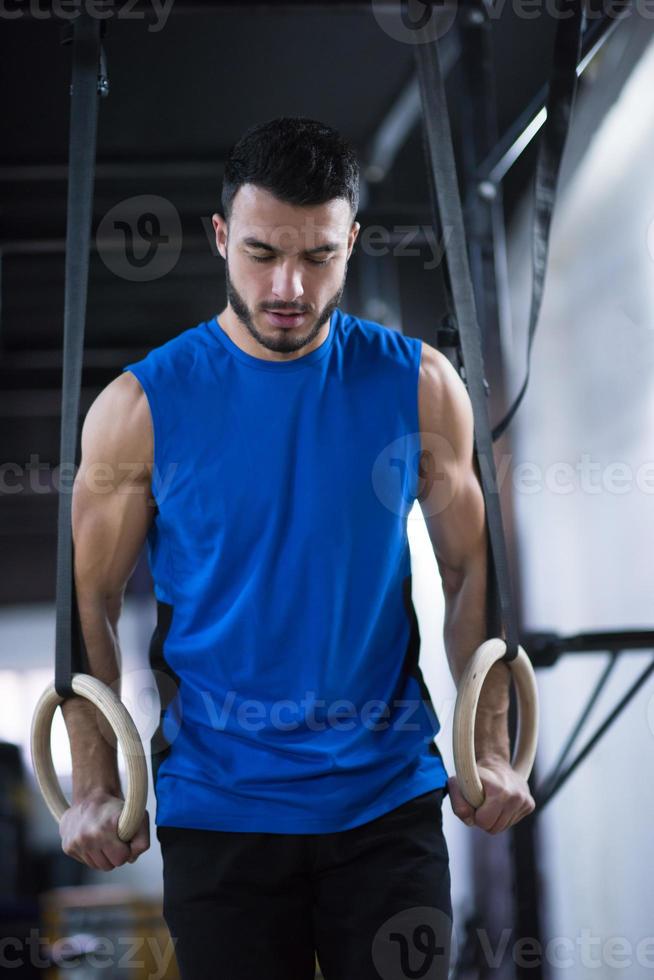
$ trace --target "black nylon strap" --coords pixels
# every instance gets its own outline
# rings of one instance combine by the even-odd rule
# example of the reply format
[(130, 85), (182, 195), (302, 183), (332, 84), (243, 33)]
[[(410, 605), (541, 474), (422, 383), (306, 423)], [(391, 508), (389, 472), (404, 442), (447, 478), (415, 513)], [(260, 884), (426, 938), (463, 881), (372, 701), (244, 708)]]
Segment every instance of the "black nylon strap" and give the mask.
[[(507, 650), (503, 659), (508, 663), (517, 656), (519, 637), (518, 624), (511, 592), (511, 585), (493, 453), (493, 441), (500, 436), (513, 417), (526, 389), (528, 374), (517, 401), (500, 425), (491, 433), (486, 398), (488, 392), (483, 369), (482, 342), (468, 260), (463, 219), (443, 76), (440, 64), (437, 41), (416, 44), (414, 48), (422, 101), (425, 148), (431, 165), (430, 184), (437, 196), (439, 214), (434, 215), (435, 228), (439, 222), (451, 233), (445, 249), (467, 388), (473, 410), (475, 426), (475, 444), (486, 507), (489, 538), (489, 554), (494, 566), (494, 577), (489, 576), (487, 620), (493, 621), (494, 607), (498, 609), (498, 626), (504, 625)], [(580, 52), (583, 21), (582, 0), (557, 0), (557, 12), (571, 6), (572, 14), (559, 19), (555, 40), (554, 59), (547, 106), (548, 118), (539, 149), (536, 182), (536, 206), (533, 240), (533, 288), (529, 330), (529, 352), (541, 305), (547, 257), (548, 240), (558, 175), (576, 90), (576, 70)]]
[(504, 659), (508, 661), (517, 656), (518, 628), (511, 596), (511, 587), (498, 493), (484, 382), (481, 340), (466, 246), (465, 233), (445, 91), (437, 40), (414, 45), (423, 110), (423, 123), (441, 224), (448, 231), (446, 253), (468, 391), (474, 414), (475, 444), (486, 505), (488, 529), (498, 588), (502, 622), (505, 626), (507, 649)]
[(532, 233), (532, 294), (528, 333), (526, 375), (520, 391), (504, 418), (492, 430), (493, 441), (499, 439), (512, 420), (525, 394), (529, 382), (531, 350), (543, 298), (550, 230), (557, 184), (577, 87), (577, 66), (580, 59), (584, 17), (582, 0), (556, 0), (556, 10), (561, 15), (569, 9), (568, 19), (559, 19), (555, 38), (552, 69), (547, 100), (547, 118), (541, 132), (535, 176), (534, 197), (534, 213)]
[(74, 696), (71, 677), (83, 667), (82, 643), (75, 598), (72, 529), (72, 479), (76, 458), (91, 232), (98, 107), (98, 74), (101, 21), (80, 10), (72, 26), (73, 62), (72, 74), (66, 246), (60, 473), (61, 477), (58, 505), (55, 668), (55, 690), (64, 698)]

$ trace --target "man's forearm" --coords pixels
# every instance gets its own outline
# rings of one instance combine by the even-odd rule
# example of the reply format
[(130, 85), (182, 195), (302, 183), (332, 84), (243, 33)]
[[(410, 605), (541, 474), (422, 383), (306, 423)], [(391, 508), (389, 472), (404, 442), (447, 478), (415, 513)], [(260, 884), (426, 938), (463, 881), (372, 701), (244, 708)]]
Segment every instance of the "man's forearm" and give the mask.
[[(117, 760), (117, 754), (114, 735), (108, 723), (91, 702), (76, 696), (64, 702), (62, 709), (70, 741), (73, 776), (73, 802), (77, 802), (95, 791), (102, 791), (118, 796), (122, 796)], [(88, 655), (90, 673), (119, 694), (120, 668), (120, 654), (116, 629), (117, 614), (104, 599), (90, 600), (78, 595), (78, 604), (83, 635)]]
[[(458, 689), (461, 677), (470, 659), (481, 643), (488, 639), (486, 635), (486, 555), (484, 551), (457, 580), (455, 584), (444, 585), (445, 604), (444, 641), (451, 673)], [(488, 673), (480, 694), (475, 729), (475, 752), (478, 761), (491, 761), (497, 758), (510, 761), (510, 747), (507, 721), (509, 701), (510, 669), (505, 663), (497, 662)]]

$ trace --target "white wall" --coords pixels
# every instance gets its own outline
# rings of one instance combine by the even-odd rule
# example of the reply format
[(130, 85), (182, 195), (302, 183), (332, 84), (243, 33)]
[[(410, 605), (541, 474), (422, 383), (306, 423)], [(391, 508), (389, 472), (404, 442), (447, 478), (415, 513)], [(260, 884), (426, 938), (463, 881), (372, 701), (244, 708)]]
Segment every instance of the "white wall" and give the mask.
[[(444, 603), (440, 576), (425, 522), (418, 504), (414, 505), (409, 515), (407, 527), (411, 552), (413, 595), (421, 636), (420, 666), (442, 728), (436, 738), (448, 775), (454, 774), (452, 743), (452, 726), (456, 695), (456, 689), (449, 670), (443, 640)], [(453, 813), (448, 795), (443, 804), (443, 826), (449, 853), (452, 885), (453, 925), (453, 960), (457, 947), (464, 939), (463, 923), (474, 906), (471, 859), (471, 831)]]
[[(534, 463), (540, 476), (514, 488), (527, 626), (566, 634), (590, 630), (652, 628), (654, 565), (654, 221), (654, 45), (650, 47), (617, 102), (593, 137), (583, 162), (557, 203), (544, 305), (534, 347), (530, 387), (514, 423), (514, 480), (521, 463)], [(554, 960), (569, 958), (570, 966), (551, 964), (552, 977), (642, 978), (654, 974), (654, 880), (651, 873), (654, 801), (654, 697), (651, 679), (540, 817), (543, 850), (541, 864), (547, 890), (546, 939), (564, 938)], [(542, 774), (550, 765), (603, 668), (606, 655), (565, 657), (553, 668), (538, 672), (543, 714), (538, 765)], [(528, 226), (526, 208), (512, 230), (510, 262), (514, 324), (526, 324), (530, 283)], [(581, 739), (581, 744), (650, 659), (648, 654), (628, 654), (618, 666)], [(524, 334), (516, 328), (511, 391), (517, 391), (525, 370)], [(610, 946), (616, 936), (624, 943)]]

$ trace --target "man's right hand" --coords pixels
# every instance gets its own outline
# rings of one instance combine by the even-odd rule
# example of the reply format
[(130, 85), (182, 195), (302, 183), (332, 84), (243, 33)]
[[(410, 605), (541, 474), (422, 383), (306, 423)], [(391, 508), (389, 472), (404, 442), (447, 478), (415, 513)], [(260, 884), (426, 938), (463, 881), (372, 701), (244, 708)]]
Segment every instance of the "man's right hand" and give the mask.
[(94, 791), (84, 797), (69, 808), (61, 818), (59, 826), (63, 852), (95, 870), (110, 871), (126, 863), (133, 863), (150, 845), (149, 815), (146, 809), (142, 823), (133, 839), (127, 843), (121, 841), (117, 832), (119, 818), (125, 801), (102, 791)]

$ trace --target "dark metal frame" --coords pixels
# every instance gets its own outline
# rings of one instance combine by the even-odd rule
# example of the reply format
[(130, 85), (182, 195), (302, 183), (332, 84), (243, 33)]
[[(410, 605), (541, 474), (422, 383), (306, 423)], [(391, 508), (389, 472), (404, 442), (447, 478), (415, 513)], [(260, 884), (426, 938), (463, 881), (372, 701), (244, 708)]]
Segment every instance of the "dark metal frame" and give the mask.
[[(559, 755), (550, 772), (542, 781), (535, 795), (538, 812), (553, 798), (622, 712), (654, 671), (654, 630), (637, 631), (591, 632), (564, 637), (552, 633), (526, 633), (523, 640), (529, 650), (535, 667), (551, 667), (562, 655), (607, 653), (609, 657), (605, 668), (590, 695), (577, 721), (566, 739)], [(632, 684), (570, 763), (564, 769), (564, 763), (622, 654), (636, 651), (649, 651), (652, 655), (651, 661)]]
[[(511, 126), (498, 140), (493, 106), (494, 78), (486, 16), (486, 0), (468, 3), (460, 19), (467, 38), (460, 44), (468, 81), (467, 98), (468, 111), (461, 119), (462, 186), (472, 278), (485, 348), (486, 364), (491, 381), (490, 394), (491, 417), (500, 417), (500, 403), (507, 403), (500, 345), (501, 309), (508, 310), (504, 216), (502, 200), (502, 180), (544, 123), (548, 87), (545, 83)], [(532, 818), (524, 819), (511, 832), (510, 855), (500, 852), (493, 840), (492, 856), (478, 848), (475, 859), (482, 871), (476, 875), (476, 906), (469, 922), (455, 976), (486, 976), (488, 971), (478, 945), (477, 928), (496, 926), (497, 910), (488, 894), (486, 866), (490, 861), (493, 882), (513, 897), (513, 916), (516, 935), (541, 941), (537, 816), (587, 755), (654, 670), (654, 658), (570, 764), (563, 770), (567, 756), (607, 681), (620, 653), (625, 649), (654, 649), (654, 632), (586, 634), (565, 639), (554, 634), (521, 633), (521, 641), (536, 668), (550, 666), (563, 653), (610, 651), (612, 657), (562, 750), (556, 764), (533, 793), (537, 806)], [(582, 56), (576, 72), (580, 75), (600, 47), (607, 41), (621, 20), (618, 6), (587, 26), (582, 43)], [(539, 980), (544, 976), (541, 964), (535, 960), (527, 967), (514, 966), (516, 975)], [(511, 533), (506, 536), (514, 569), (518, 562)], [(510, 499), (504, 502), (508, 531), (513, 517)], [(515, 699), (512, 695), (510, 724), (513, 729), (517, 721)], [(537, 767), (533, 768), (531, 783), (537, 782)], [(521, 610), (520, 591), (516, 589), (517, 607)], [(508, 872), (507, 861), (512, 862), (512, 874)], [(455, 347), (457, 331), (450, 342)]]

